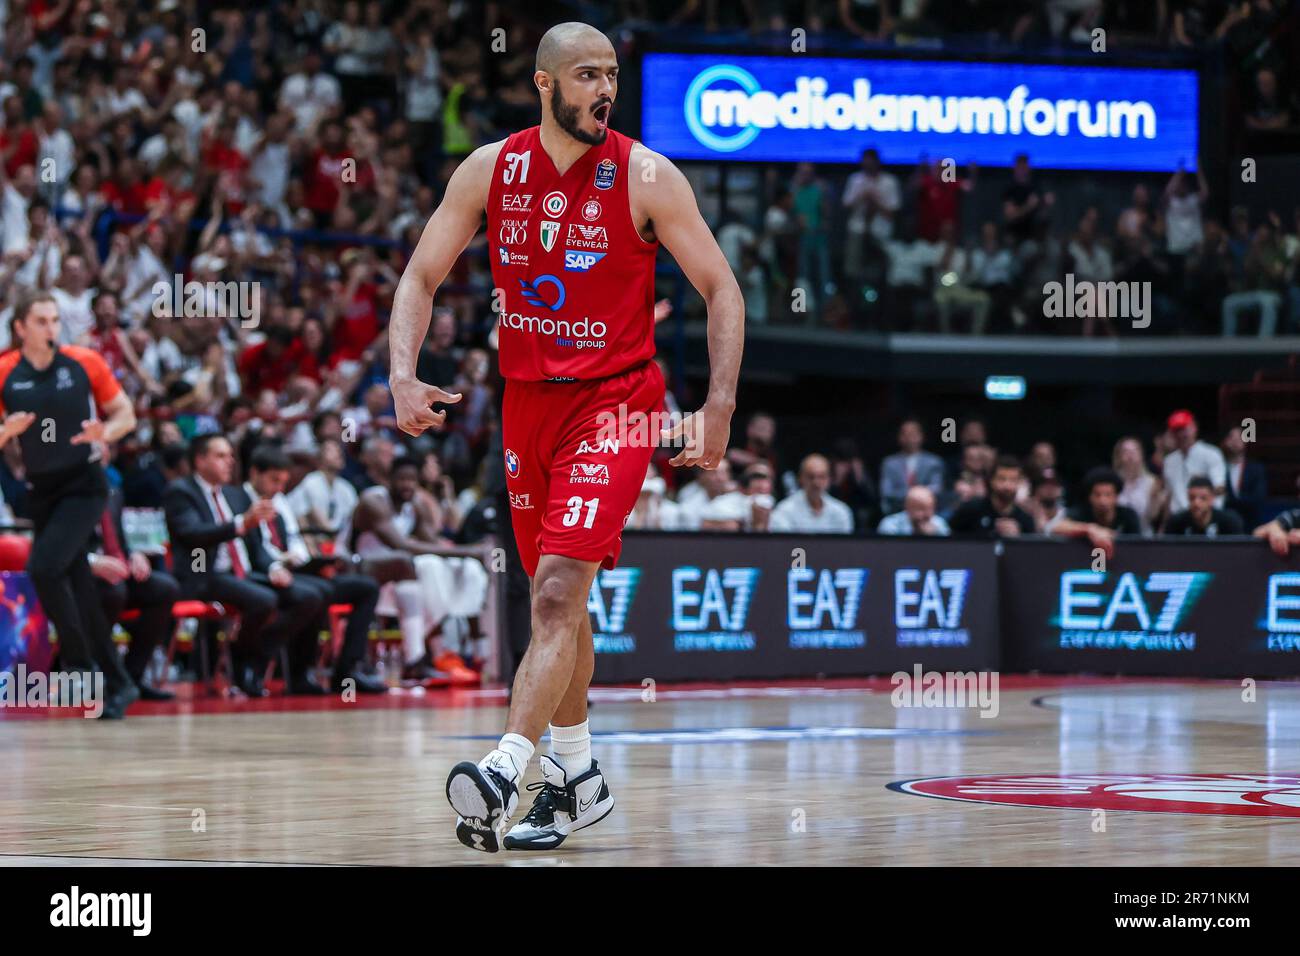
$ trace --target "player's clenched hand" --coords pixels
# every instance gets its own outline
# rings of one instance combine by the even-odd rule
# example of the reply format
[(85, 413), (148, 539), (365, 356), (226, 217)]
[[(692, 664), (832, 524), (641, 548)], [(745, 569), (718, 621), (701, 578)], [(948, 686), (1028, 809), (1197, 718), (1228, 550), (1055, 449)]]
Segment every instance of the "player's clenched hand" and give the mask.
[(445, 419), (446, 411), (433, 411), (432, 404), (454, 404), (461, 400), (461, 394), (448, 392), (435, 386), (427, 385), (415, 379), (395, 380), (390, 383), (396, 411), (397, 424), (401, 431), (416, 437), (428, 429), (440, 427)]
[(687, 467), (696, 466), (709, 470), (715, 469), (725, 456), (730, 436), (730, 413), (707, 403), (700, 410), (685, 417), (672, 428), (661, 432), (662, 441), (682, 440), (686, 446), (670, 461), (670, 465)]

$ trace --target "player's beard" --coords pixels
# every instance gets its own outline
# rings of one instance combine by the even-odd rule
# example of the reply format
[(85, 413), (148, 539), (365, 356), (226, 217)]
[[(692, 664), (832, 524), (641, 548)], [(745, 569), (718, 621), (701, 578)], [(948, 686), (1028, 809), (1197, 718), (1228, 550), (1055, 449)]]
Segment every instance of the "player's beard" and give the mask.
[[(566, 101), (563, 96), (558, 82), (553, 87), (551, 110), (553, 118), (562, 131), (579, 141), (588, 145), (601, 145), (605, 140), (608, 129), (602, 129), (593, 134), (581, 128), (579, 107)], [(612, 102), (609, 108), (612, 114)]]

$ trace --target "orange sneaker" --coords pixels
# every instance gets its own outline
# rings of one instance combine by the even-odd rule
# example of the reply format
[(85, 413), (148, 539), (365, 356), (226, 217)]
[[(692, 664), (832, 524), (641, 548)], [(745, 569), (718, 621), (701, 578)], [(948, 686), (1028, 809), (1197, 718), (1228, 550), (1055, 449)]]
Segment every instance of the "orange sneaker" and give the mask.
[(476, 685), (481, 683), (481, 675), (467, 666), (461, 657), (453, 652), (447, 651), (437, 657), (433, 662), (436, 669), (445, 673), (450, 677), (453, 686), (468, 685)]

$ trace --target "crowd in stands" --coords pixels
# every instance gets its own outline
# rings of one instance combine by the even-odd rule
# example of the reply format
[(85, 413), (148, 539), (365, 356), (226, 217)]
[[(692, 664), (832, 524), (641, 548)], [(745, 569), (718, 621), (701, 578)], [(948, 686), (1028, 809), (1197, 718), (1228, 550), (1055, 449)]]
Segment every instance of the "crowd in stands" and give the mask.
[(1211, 537), (1267, 532), (1268, 484), (1264, 467), (1248, 456), (1249, 440), (1239, 425), (1226, 429), (1216, 445), (1201, 439), (1198, 422), (1189, 410), (1174, 410), (1148, 449), (1136, 436), (1116, 440), (1111, 461), (1088, 468), (1081, 482), (1069, 483), (1062, 476), (1053, 443), (1037, 441), (1023, 458), (998, 451), (980, 418), (963, 421), (945, 457), (926, 449), (926, 429), (920, 418), (904, 418), (897, 430), (898, 451), (884, 458), (877, 470), (868, 467), (851, 442), (843, 442), (829, 455), (813, 453), (796, 463), (779, 461), (775, 419), (761, 412), (748, 419), (743, 442), (732, 448), (722, 466), (670, 495), (663, 471), (652, 466), (628, 528), (673, 531), (851, 533), (856, 535), (1010, 537), (1034, 534), (1086, 539), (1110, 552), (1116, 535), (1191, 535)]

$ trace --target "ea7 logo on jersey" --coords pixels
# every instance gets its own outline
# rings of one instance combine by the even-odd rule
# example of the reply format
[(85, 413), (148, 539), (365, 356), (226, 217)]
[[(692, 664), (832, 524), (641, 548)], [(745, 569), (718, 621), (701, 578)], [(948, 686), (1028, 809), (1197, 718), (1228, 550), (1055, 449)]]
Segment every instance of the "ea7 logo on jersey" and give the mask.
[(577, 450), (576, 454), (608, 454), (617, 455), (620, 447), (618, 439), (605, 439), (591, 443), (584, 440), (581, 442)]
[(609, 473), (607, 465), (596, 463), (574, 463), (571, 470), (570, 484), (590, 484), (609, 485)]
[(530, 494), (509, 492), (510, 508), (517, 510), (533, 510), (534, 506), (530, 503)]
[(856, 627), (862, 592), (868, 577), (868, 570), (864, 568), (849, 568), (827, 569), (798, 568), (787, 571), (787, 622), (790, 632), (789, 645), (794, 648), (840, 648), (861, 647), (865, 645), (865, 634)]
[(565, 254), (564, 267), (566, 271), (587, 272), (607, 254), (599, 253), (566, 250)]
[(505, 194), (502, 199), (502, 210), (510, 212), (529, 212), (531, 209), (532, 194)]
[(508, 184), (514, 183), (517, 174), (519, 184), (526, 184), (531, 156), (531, 149), (521, 153), (506, 153), (505, 160), (507, 165), (503, 167), (503, 183)]
[(609, 244), (605, 227), (588, 225), (579, 223), (571, 223), (568, 227), (568, 234), (566, 240), (566, 248), (596, 251), (607, 250)]

